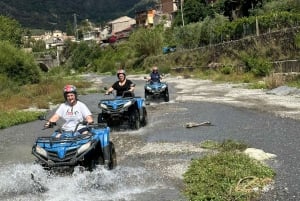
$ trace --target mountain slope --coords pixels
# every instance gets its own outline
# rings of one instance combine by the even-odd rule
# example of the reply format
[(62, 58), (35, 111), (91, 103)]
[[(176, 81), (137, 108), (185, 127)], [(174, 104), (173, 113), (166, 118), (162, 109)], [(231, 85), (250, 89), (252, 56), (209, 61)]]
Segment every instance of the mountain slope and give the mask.
[(0, 0), (0, 15), (8, 16), (13, 18), (20, 22), (22, 26), (30, 28), (52, 30), (57, 29), (66, 30), (66, 23), (74, 23), (74, 13), (77, 17), (77, 22), (87, 19), (95, 23), (102, 23), (119, 17), (125, 15), (129, 15), (130, 17), (134, 17), (134, 13), (131, 9), (137, 6), (142, 9), (147, 7), (152, 4), (153, 5), (154, 0)]

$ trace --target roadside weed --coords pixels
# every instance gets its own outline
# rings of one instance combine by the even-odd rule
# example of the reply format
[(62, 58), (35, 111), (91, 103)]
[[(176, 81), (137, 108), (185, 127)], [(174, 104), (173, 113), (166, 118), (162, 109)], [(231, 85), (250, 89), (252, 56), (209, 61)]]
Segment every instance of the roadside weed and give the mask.
[(266, 166), (263, 163), (251, 158), (240, 151), (247, 149), (247, 145), (229, 140), (219, 144), (213, 141), (208, 141), (202, 144), (205, 146), (218, 151), (215, 153), (209, 154), (199, 159), (193, 159), (188, 169), (184, 174), (184, 181), (185, 183), (184, 194), (190, 201), (202, 201), (211, 200), (218, 201), (231, 200), (248, 201), (259, 196), (261, 192), (265, 190), (265, 187), (272, 184), (275, 173), (272, 169)]

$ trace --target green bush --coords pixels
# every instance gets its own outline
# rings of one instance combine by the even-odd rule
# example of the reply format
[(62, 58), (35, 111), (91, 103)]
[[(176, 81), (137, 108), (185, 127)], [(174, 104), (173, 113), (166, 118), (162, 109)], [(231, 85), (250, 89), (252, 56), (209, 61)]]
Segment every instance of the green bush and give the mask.
[(295, 39), (295, 43), (297, 48), (300, 48), (300, 33), (297, 33)]
[(5, 112), (1, 111), (0, 114), (0, 129), (6, 128), (11, 126), (28, 122), (38, 119), (38, 116), (42, 114), (41, 112), (31, 112), (19, 111), (15, 111)]
[(228, 75), (232, 73), (233, 71), (233, 67), (231, 66), (225, 66), (221, 68), (220, 71), (223, 75), (224, 74)]
[(129, 38), (129, 43), (130, 47), (134, 50), (138, 57), (143, 56), (157, 55), (162, 53), (162, 48), (164, 40), (163, 39), (163, 30), (161, 26), (157, 26), (157, 27), (151, 29), (141, 28), (131, 34)]
[(30, 54), (15, 47), (9, 43), (7, 42), (0, 41), (0, 74), (4, 75), (9, 79), (16, 83), (21, 85), (31, 83), (37, 83), (39, 82), (41, 77), (39, 68), (38, 67), (34, 60), (33, 56)]
[(251, 72), (256, 76), (263, 77), (269, 75), (270, 72), (272, 67), (271, 63), (265, 59), (260, 57), (250, 56), (244, 56), (242, 59), (245, 64), (245, 72)]
[(0, 74), (0, 84), (1, 82), (0, 89), (0, 94), (3, 95), (3, 91), (7, 90), (5, 89), (11, 90), (15, 86), (14, 82), (9, 79), (6, 75), (2, 74)]
[(35, 52), (41, 52), (46, 50), (46, 45), (45, 41), (41, 40), (37, 40), (36, 42), (35, 40), (32, 46), (32, 51)]
[(253, 198), (257, 197), (260, 191), (255, 191), (252, 189), (256, 188), (261, 190), (264, 186), (270, 183), (275, 174), (273, 170), (259, 162), (242, 153), (225, 151), (214, 155), (208, 155), (200, 159), (193, 159), (187, 171), (184, 175), (184, 181), (186, 185), (184, 193), (190, 201), (207, 201), (211, 200), (218, 201), (230, 200), (249, 201)]
[(81, 71), (88, 67), (93, 61), (101, 56), (101, 51), (99, 46), (95, 43), (82, 42), (79, 44), (73, 49), (71, 59), (71, 68)]
[(16, 46), (20, 46), (22, 42), (22, 38), (23, 30), (19, 22), (13, 19), (3, 16), (0, 15), (0, 28), (1, 26), (0, 33), (0, 41), (7, 41)]

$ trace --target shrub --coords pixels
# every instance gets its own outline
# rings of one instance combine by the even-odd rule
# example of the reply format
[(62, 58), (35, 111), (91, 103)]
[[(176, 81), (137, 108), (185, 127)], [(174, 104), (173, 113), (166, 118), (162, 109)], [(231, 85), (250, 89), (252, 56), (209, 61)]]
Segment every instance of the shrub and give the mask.
[(233, 67), (231, 66), (225, 66), (221, 68), (220, 71), (221, 73), (226, 74), (231, 74), (233, 71)]
[(276, 74), (274, 73), (270, 75), (265, 78), (265, 82), (268, 89), (271, 89), (284, 85), (285, 81), (285, 77), (283, 75), (279, 74)]
[(269, 75), (270, 72), (272, 67), (269, 61), (266, 61), (266, 59), (258, 57), (250, 56), (245, 56), (241, 59), (244, 61), (245, 65), (245, 71), (247, 72), (251, 72), (256, 76), (264, 77), (265, 76)]
[(261, 189), (272, 181), (273, 176), (275, 175), (274, 171), (266, 166), (242, 153), (225, 151), (214, 155), (207, 155), (200, 159), (193, 159), (188, 170), (184, 175), (184, 181), (186, 185), (184, 193), (190, 201), (224, 200), (234, 200), (247, 201), (258, 196), (259, 191), (254, 191), (254, 189)]
[(31, 83), (37, 83), (39, 82), (41, 77), (39, 68), (38, 67), (34, 60), (33, 56), (30, 54), (18, 49), (9, 43), (7, 42), (1, 42), (0, 40), (0, 74), (4, 75), (9, 79), (15, 82), (20, 85)]
[(129, 38), (129, 43), (132, 49), (134, 49), (137, 55), (140, 56), (146, 55), (147, 56), (160, 54), (162, 49), (163, 43), (163, 29), (159, 26), (152, 29), (147, 29), (141, 28), (131, 34)]
[(0, 114), (0, 129), (7, 128), (7, 127), (15, 125), (24, 123), (35, 120), (39, 117), (38, 116), (42, 114), (41, 112), (33, 112), (17, 111), (13, 111), (5, 112), (1, 111)]

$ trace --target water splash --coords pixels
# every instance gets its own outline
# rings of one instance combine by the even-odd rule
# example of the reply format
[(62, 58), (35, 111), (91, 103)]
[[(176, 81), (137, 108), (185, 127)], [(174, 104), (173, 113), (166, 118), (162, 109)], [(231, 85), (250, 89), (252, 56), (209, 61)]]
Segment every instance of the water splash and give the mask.
[[(14, 165), (5, 166), (0, 168), (0, 200), (19, 200), (18, 197), (22, 200), (30, 200), (28, 199), (35, 200), (31, 197), (33, 197), (41, 192), (41, 186), (37, 185), (36, 181), (32, 180), (32, 174), (36, 174), (43, 178), (47, 177), (47, 173), (39, 165), (19, 164), (12, 164)], [(27, 199), (24, 198), (25, 194), (29, 198)]]
[[(86, 171), (76, 168), (72, 174), (63, 176), (50, 174), (37, 165), (21, 164), (2, 167), (0, 170), (0, 200), (6, 201), (19, 200), (25, 201), (29, 200), (64, 201), (82, 201), (86, 200), (93, 201), (106, 201), (110, 200), (117, 201), (126, 201), (135, 200), (135, 195), (138, 195), (158, 189), (167, 188), (162, 179), (143, 168), (139, 167), (122, 167), (120, 166), (115, 169), (110, 171), (105, 169), (101, 166), (97, 167), (93, 172)], [(41, 188), (46, 190), (41, 192)], [(34, 179), (31, 178), (33, 174)]]

